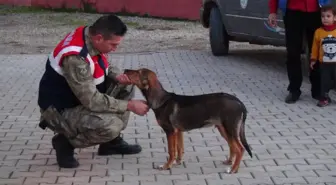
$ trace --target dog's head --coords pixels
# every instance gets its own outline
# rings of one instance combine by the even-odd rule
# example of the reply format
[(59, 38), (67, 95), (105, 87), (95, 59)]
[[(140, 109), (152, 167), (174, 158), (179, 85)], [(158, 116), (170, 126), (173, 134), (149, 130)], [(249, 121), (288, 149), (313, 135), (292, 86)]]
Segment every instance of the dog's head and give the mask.
[(143, 95), (149, 103), (150, 107), (154, 109), (160, 107), (168, 98), (167, 93), (163, 88), (157, 77), (156, 73), (146, 68), (140, 68), (142, 69), (134, 70), (126, 69), (124, 72), (135, 86), (137, 86), (141, 91)]
[(135, 85), (141, 90), (147, 90), (150, 88), (154, 87), (157, 83), (158, 82), (156, 74), (152, 71), (146, 68), (140, 68), (142, 69), (134, 70), (126, 69), (124, 72), (128, 77), (134, 85)]

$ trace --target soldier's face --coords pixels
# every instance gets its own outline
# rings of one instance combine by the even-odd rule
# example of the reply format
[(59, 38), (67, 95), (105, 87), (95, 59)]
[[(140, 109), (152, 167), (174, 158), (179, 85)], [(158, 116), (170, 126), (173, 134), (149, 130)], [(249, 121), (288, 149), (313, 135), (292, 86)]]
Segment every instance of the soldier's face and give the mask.
[(95, 48), (101, 52), (102, 53), (108, 53), (116, 50), (117, 48), (121, 42), (123, 38), (124, 37), (118, 36), (113, 35), (108, 39), (104, 39), (102, 36), (97, 38), (97, 39), (95, 43)]

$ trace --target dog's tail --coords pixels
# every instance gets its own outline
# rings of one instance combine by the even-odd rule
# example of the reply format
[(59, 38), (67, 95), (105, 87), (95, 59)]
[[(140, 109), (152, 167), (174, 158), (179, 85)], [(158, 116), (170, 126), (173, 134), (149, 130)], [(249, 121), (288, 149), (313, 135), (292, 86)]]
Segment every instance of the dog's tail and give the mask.
[(251, 158), (252, 158), (252, 154), (249, 144), (247, 142), (245, 134), (245, 123), (247, 116), (247, 111), (246, 107), (242, 104), (243, 110), (242, 120), (242, 124), (240, 128), (240, 139), (244, 147), (247, 151)]

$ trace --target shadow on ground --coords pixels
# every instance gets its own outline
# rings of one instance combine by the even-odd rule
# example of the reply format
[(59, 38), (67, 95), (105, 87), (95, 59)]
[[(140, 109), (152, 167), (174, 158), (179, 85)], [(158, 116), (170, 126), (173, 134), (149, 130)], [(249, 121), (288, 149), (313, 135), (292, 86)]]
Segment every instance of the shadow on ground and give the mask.
[(229, 57), (233, 58), (234, 59), (237, 57), (241, 58), (247, 61), (244, 62), (259, 63), (266, 65), (273, 65), (277, 67), (284, 68), (285, 68), (285, 60), (286, 54), (285, 50), (264, 49), (260, 50), (256, 50), (238, 49), (240, 50), (235, 50), (231, 51)]

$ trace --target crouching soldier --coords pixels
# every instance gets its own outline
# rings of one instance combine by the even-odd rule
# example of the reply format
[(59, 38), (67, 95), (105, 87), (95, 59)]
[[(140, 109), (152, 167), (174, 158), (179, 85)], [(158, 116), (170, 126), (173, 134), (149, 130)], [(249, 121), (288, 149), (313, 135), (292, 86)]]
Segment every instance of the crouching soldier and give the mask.
[(41, 110), (41, 118), (40, 127), (44, 128), (47, 127), (57, 133), (52, 139), (52, 145), (56, 152), (57, 161), (59, 166), (65, 168), (75, 168), (79, 166), (78, 162), (74, 157), (74, 149), (89, 147), (99, 144), (98, 155), (125, 154), (135, 154), (141, 152), (141, 147), (138, 145), (130, 145), (120, 137), (120, 132), (125, 129), (131, 111), (138, 115), (143, 115), (147, 113), (149, 109), (146, 103), (142, 100), (131, 100), (134, 96), (133, 86), (128, 78), (116, 67), (109, 64), (106, 54), (115, 50), (122, 40), (127, 31), (127, 27), (117, 16), (111, 15), (106, 15), (101, 17), (90, 26), (84, 26), (78, 27), (61, 40), (47, 59), (45, 71), (39, 85), (38, 104)]

